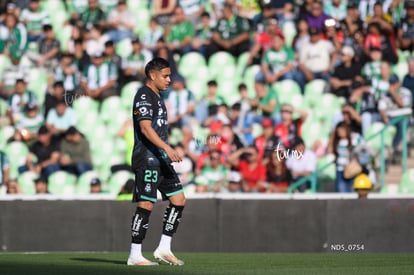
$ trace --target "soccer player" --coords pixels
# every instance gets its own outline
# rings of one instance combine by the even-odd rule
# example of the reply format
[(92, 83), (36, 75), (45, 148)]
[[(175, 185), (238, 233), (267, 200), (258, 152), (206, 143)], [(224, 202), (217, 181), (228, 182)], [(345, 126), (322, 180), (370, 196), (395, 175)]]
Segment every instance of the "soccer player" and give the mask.
[(154, 58), (145, 66), (145, 74), (147, 78), (146, 85), (140, 88), (135, 96), (133, 106), (133, 123), (135, 136), (132, 160), (132, 164), (135, 174), (135, 187), (133, 201), (137, 203), (137, 209), (132, 219), (131, 230), (132, 240), (130, 253), (127, 264), (140, 266), (147, 265), (157, 265), (158, 263), (149, 261), (142, 255), (141, 248), (148, 227), (149, 217), (153, 208), (153, 204), (157, 201), (157, 188), (161, 193), (164, 199), (168, 199), (170, 203), (165, 212), (163, 230), (160, 242), (153, 255), (159, 262), (174, 265), (184, 265), (183, 261), (177, 259), (171, 251), (171, 240), (180, 222), (185, 202), (183, 190), (176, 173), (171, 164), (182, 160), (178, 152), (168, 145), (168, 124), (166, 107), (159, 92), (167, 89), (170, 83), (171, 70), (168, 61), (161, 58)]

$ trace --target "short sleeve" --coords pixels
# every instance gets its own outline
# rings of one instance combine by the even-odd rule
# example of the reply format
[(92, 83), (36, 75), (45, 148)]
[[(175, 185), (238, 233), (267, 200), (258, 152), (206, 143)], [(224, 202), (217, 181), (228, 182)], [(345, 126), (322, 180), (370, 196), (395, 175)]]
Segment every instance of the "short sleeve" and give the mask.
[(134, 99), (133, 111), (133, 115), (134, 121), (144, 120), (142, 119), (152, 120), (154, 115), (153, 106), (154, 103), (148, 91), (144, 88), (145, 89), (140, 89), (137, 93)]

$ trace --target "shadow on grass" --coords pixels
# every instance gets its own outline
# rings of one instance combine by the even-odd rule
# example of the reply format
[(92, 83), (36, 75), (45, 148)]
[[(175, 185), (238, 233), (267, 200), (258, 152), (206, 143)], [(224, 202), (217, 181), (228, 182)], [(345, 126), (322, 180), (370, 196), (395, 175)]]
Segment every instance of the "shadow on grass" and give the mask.
[(117, 260), (104, 259), (96, 258), (82, 258), (78, 257), (76, 258), (70, 258), (70, 260), (74, 261), (78, 261), (100, 263), (107, 263), (121, 265), (126, 265), (126, 263), (125, 261)]

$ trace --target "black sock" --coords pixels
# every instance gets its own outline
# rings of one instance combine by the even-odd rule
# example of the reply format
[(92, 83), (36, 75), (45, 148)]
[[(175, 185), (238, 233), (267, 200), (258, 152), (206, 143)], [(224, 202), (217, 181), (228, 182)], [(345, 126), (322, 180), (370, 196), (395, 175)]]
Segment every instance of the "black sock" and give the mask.
[(148, 210), (143, 208), (137, 207), (135, 214), (132, 218), (131, 227), (131, 235), (132, 239), (131, 241), (132, 243), (141, 244), (145, 237), (148, 227), (149, 217), (151, 213), (152, 212)]
[(184, 208), (184, 206), (176, 206), (172, 204), (170, 204), (166, 210), (164, 216), (163, 224), (164, 222), (163, 233), (164, 235), (171, 236), (175, 233), (181, 220), (182, 212)]

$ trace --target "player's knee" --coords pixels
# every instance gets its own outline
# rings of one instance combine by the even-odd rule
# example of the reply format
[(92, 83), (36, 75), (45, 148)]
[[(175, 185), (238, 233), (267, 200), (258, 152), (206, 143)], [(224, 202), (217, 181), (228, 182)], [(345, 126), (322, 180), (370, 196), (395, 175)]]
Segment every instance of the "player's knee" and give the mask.
[(152, 202), (148, 201), (140, 201), (137, 203), (138, 207), (145, 209), (149, 211), (152, 211), (153, 209), (154, 204)]
[(177, 206), (185, 206), (186, 202), (186, 199), (183, 193), (179, 193), (181, 194), (178, 194), (169, 198), (170, 203)]

